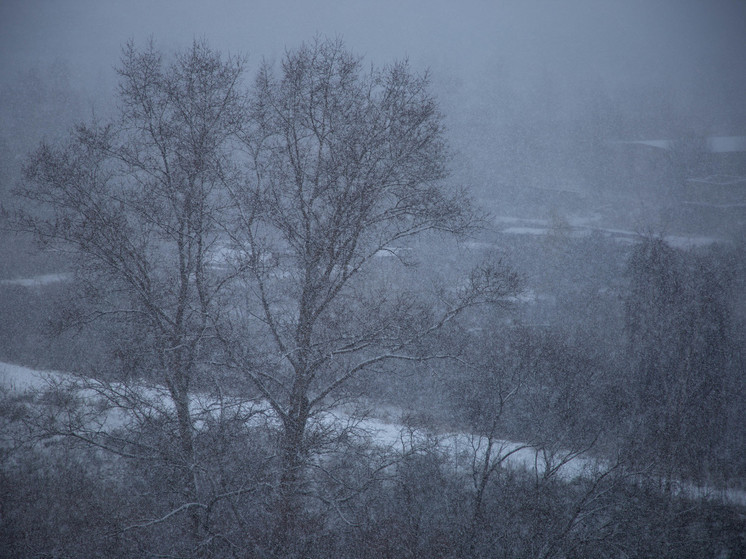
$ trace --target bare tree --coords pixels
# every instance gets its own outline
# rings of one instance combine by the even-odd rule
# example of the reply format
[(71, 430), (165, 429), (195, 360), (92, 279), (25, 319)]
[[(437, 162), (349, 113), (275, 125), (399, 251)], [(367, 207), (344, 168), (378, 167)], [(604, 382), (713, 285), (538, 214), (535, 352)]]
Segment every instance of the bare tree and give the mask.
[[(216, 328), (226, 307), (222, 295), (230, 278), (226, 271), (212, 264), (219, 247), (227, 200), (225, 186), (238, 180), (234, 163), (237, 134), (244, 118), (245, 99), (241, 84), (242, 60), (222, 57), (203, 43), (195, 42), (192, 48), (179, 53), (167, 63), (152, 43), (141, 51), (127, 44), (120, 64), (119, 119), (108, 124), (80, 125), (61, 146), (41, 145), (27, 162), (21, 194), (29, 202), (38, 202), (42, 211), (24, 214), (19, 222), (44, 242), (57, 243), (75, 256), (79, 265), (77, 282), (90, 305), (69, 309), (69, 322), (79, 325), (115, 324), (122, 374), (85, 384), (102, 398), (105, 407), (123, 410), (128, 414), (125, 431), (94, 430), (90, 418), (73, 425), (76, 436), (135, 459), (153, 451), (175, 468), (182, 501), (162, 519), (188, 515), (192, 546), (197, 546), (205, 536), (203, 522), (206, 503), (195, 444), (197, 411), (193, 400), (194, 390), (212, 385), (203, 365), (212, 350)], [(148, 445), (141, 429), (154, 429), (175, 447), (173, 454)], [(155, 394), (142, 390), (149, 385)]]
[(733, 293), (731, 275), (718, 266), (713, 254), (678, 251), (660, 239), (648, 238), (635, 247), (629, 259), (630, 290), (626, 298), (626, 329), (631, 381), (631, 407), (640, 422), (635, 433), (641, 444), (640, 457), (649, 461), (667, 488), (683, 477), (701, 483), (712, 483), (718, 469), (716, 448), (724, 438), (728, 407), (731, 399), (727, 389), (730, 363), (735, 360), (736, 350), (733, 341), (730, 301)]
[(249, 127), (244, 136), (254, 177), (245, 188), (232, 192), (241, 217), (233, 234), (235, 261), (245, 272), (246, 283), (257, 299), (248, 301), (247, 310), (256, 325), (254, 347), (266, 350), (259, 368), (250, 352), (234, 351), (234, 359), (281, 419), (282, 445), (278, 540), (283, 541), (293, 533), (305, 468), (324, 423), (315, 420), (355, 377), (395, 361), (420, 361), (440, 356), (425, 340), (465, 309), (507, 295), (515, 289), (516, 279), (499, 267), (485, 266), (475, 271), (463, 286), (442, 290), (436, 306), (425, 300), (417, 290), (391, 290), (371, 278), (391, 261), (407, 262), (407, 242), (428, 232), (463, 235), (476, 225), (479, 217), (462, 191), (445, 189), (447, 155), (441, 117), (428, 90), (428, 77), (413, 74), (405, 62), (366, 71), (360, 59), (348, 52), (340, 41), (318, 40), (286, 54), (278, 74), (267, 64), (259, 71), (252, 100)]

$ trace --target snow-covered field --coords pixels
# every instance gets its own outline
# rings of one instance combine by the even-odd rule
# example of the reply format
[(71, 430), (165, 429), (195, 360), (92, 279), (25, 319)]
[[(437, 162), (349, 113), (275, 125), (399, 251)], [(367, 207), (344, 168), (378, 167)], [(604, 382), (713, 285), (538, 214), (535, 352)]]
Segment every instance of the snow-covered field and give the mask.
[[(566, 227), (562, 229), (562, 233), (572, 238), (580, 238), (587, 237), (596, 232), (606, 236), (618, 242), (627, 243), (632, 243), (643, 238), (641, 234), (631, 230), (601, 227), (592, 222), (596, 221), (592, 218), (573, 218), (568, 221)], [(495, 220), (497, 224), (501, 226), (500, 233), (508, 235), (522, 235), (541, 236), (557, 233), (548, 220), (521, 220), (516, 218), (502, 217)], [(727, 241), (717, 237), (698, 235), (666, 235), (662, 239), (673, 247), (685, 249), (710, 245)]]
[(53, 273), (23, 278), (5, 279), (0, 280), (0, 286), (18, 286), (32, 288), (46, 286), (51, 284), (69, 281), (73, 277), (69, 274), (63, 273)]
[[(374, 443), (382, 447), (403, 450), (414, 444), (413, 437), (427, 436), (431, 442), (437, 442), (439, 450), (454, 457), (454, 463), (467, 468), (483, 459), (489, 442), (486, 438), (463, 432), (425, 433), (420, 430), (416, 434), (402, 422), (402, 411), (389, 408), (382, 413), (382, 417), (367, 417), (357, 421), (342, 409), (327, 413), (322, 421), (341, 424), (354, 423), (356, 430), (367, 434)], [(523, 443), (505, 440), (493, 440), (491, 448), (493, 459), (500, 461), (504, 467), (525, 470), (541, 476), (550, 471), (561, 479), (569, 481), (579, 478), (590, 478), (602, 471), (608, 466), (595, 459), (567, 451), (559, 451), (549, 455), (542, 450)], [(52, 383), (73, 379), (72, 375), (56, 371), (42, 371), (14, 364), (0, 362), (0, 393), (22, 393), (29, 390), (42, 389)], [(196, 394), (193, 400), (197, 428), (205, 414), (217, 413), (220, 406), (228, 405), (249, 418), (259, 418), (263, 421), (271, 420), (269, 407), (261, 402), (249, 402), (241, 399), (216, 401), (208, 396)], [(746, 506), (746, 491), (733, 489), (728, 490), (700, 487), (687, 483), (678, 483), (678, 491), (682, 494), (702, 498), (718, 498), (737, 505)], [(154, 407), (164, 411), (172, 408), (164, 388), (154, 387), (131, 387), (145, 401), (150, 401)], [(109, 428), (118, 427), (126, 421), (124, 411), (113, 413), (104, 423)], [(95, 389), (85, 389), (91, 391), (91, 397), (95, 397)]]
[[(598, 461), (583, 456), (560, 452), (553, 456), (548, 456), (541, 450), (519, 442), (496, 439), (491, 448), (498, 460), (504, 457), (504, 466), (540, 472), (557, 465), (556, 475), (567, 480), (591, 475), (602, 466)], [(343, 423), (356, 421), (357, 429), (366, 433), (375, 443), (385, 447), (395, 448), (404, 444), (409, 432), (402, 419), (402, 410), (396, 410), (355, 421), (342, 410), (327, 414), (323, 421)], [(20, 393), (73, 379), (73, 375), (57, 371), (41, 371), (18, 365), (0, 362), (0, 393)], [(438, 443), (441, 450), (464, 460), (478, 460), (483, 457), (487, 443), (486, 439), (462, 432), (428, 434)], [(571, 237), (589, 236), (595, 231), (619, 242), (634, 243), (641, 238), (639, 234), (628, 230), (598, 227), (594, 216), (587, 218), (571, 218), (562, 232)], [(556, 231), (548, 219), (525, 219), (503, 216), (494, 219), (502, 234), (538, 236), (551, 234)], [(171, 410), (170, 398), (164, 386), (151, 385), (125, 388), (137, 392), (138, 399), (166, 412)], [(27, 288), (37, 288), (71, 280), (71, 274), (59, 273), (22, 278), (0, 280), (0, 286), (19, 286)], [(724, 492), (683, 485), (681, 489), (689, 494), (706, 497), (716, 495), (734, 503), (746, 506), (746, 491), (732, 490)], [(719, 242), (718, 238), (699, 236), (668, 236), (664, 239), (673, 246), (684, 249)], [(246, 418), (258, 414), (270, 421), (272, 415), (266, 403), (236, 399), (228, 405), (246, 410)], [(215, 413), (226, 401), (217, 402), (206, 395), (193, 396), (194, 415)], [(234, 255), (230, 249), (221, 246), (214, 255), (216, 266), (227, 265)], [(488, 250), (498, 247), (493, 242), (471, 241), (464, 244), (474, 250)], [(517, 302), (532, 302), (549, 296), (537, 294), (530, 290), (517, 298)], [(106, 422), (111, 428), (127, 420), (121, 413), (113, 413)], [(96, 398), (95, 382), (91, 381), (82, 397)], [(396, 256), (401, 249), (395, 248), (379, 253), (381, 257)]]
[(51, 371), (42, 371), (33, 369), (19, 365), (0, 362), (0, 389), (5, 392), (23, 392), (32, 389), (44, 387), (47, 378), (50, 376), (58, 376), (62, 373)]
[[(356, 431), (367, 433), (375, 443), (383, 447), (394, 448), (411, 443), (412, 430), (401, 423), (402, 411), (388, 409), (384, 418), (370, 417), (357, 420), (342, 409), (327, 413), (322, 420), (326, 423), (355, 424)], [(0, 388), (4, 391), (19, 393), (31, 390), (42, 390), (51, 384), (73, 380), (72, 375), (56, 371), (41, 371), (18, 365), (0, 362)], [(428, 433), (432, 440), (437, 440), (440, 448), (456, 456), (468, 455), (481, 458), (487, 445), (486, 439), (466, 433), (451, 432), (438, 434)], [(512, 467), (532, 468), (536, 466), (537, 450), (522, 443), (504, 440), (494, 440), (492, 450), (494, 457), (507, 456), (505, 464)], [(168, 410), (172, 408), (165, 389), (157, 386), (142, 387), (134, 386), (126, 389), (137, 392), (139, 403), (146, 405), (151, 404), (154, 409)], [(571, 479), (583, 474), (594, 463), (584, 458), (576, 457), (564, 464), (559, 472), (563, 478)], [(216, 410), (219, 405), (225, 405), (226, 399), (218, 403), (206, 395), (195, 394), (192, 401), (196, 416)], [(251, 406), (255, 411), (261, 411), (265, 416), (269, 413), (269, 407), (260, 402), (249, 403), (236, 398), (235, 405)], [(92, 381), (83, 395), (96, 398), (96, 382)], [(107, 386), (124, 395), (126, 388), (116, 385)], [(123, 419), (112, 419), (106, 423), (112, 427), (118, 426)]]

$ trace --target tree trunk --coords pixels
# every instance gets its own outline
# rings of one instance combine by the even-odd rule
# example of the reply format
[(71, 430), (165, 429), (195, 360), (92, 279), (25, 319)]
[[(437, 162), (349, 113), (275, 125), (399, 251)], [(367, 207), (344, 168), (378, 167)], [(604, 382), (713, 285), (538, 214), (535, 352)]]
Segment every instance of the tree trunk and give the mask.
[(274, 540), (279, 555), (285, 557), (295, 557), (295, 546), (297, 538), (297, 524), (303, 505), (301, 494), (305, 456), (305, 431), (309, 413), (308, 400), (303, 392), (297, 391), (295, 395), (293, 404), (284, 425), (284, 434), (278, 509), (278, 518)]
[[(179, 368), (168, 384), (175, 409), (179, 436), (179, 443), (183, 472), (182, 481), (185, 500), (189, 503), (199, 503), (199, 491), (195, 468), (194, 437), (189, 398), (189, 393), (186, 373)], [(198, 507), (193, 505), (189, 507), (190, 524), (189, 531), (193, 546), (196, 549), (201, 539), (201, 519)]]

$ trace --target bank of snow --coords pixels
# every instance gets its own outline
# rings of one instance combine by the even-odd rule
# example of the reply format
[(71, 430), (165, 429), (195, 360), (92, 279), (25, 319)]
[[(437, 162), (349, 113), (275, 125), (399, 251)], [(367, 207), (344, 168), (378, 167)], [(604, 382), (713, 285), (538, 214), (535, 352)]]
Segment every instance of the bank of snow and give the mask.
[(38, 389), (42, 387), (46, 384), (46, 379), (50, 377), (61, 377), (62, 373), (51, 371), (41, 371), (18, 365), (8, 363), (0, 362), (0, 387), (5, 391), (23, 392), (32, 389)]
[(71, 274), (65, 273), (55, 273), (51, 274), (46, 274), (22, 278), (4, 279), (0, 280), (0, 286), (18, 286), (30, 288), (41, 287), (52, 284), (70, 281), (72, 277)]
[[(425, 437), (437, 443), (437, 449), (451, 456), (457, 469), (466, 468), (484, 459), (489, 443), (486, 437), (463, 432), (433, 433), (422, 430), (413, 430), (405, 425), (400, 415), (389, 409), (389, 420), (372, 417), (355, 419), (340, 409), (320, 415), (319, 420), (327, 427), (354, 424), (356, 432), (363, 433), (375, 444), (385, 448), (405, 451), (414, 447), (416, 437)], [(494, 461), (500, 461), (504, 467), (524, 470), (542, 476), (549, 473), (567, 481), (582, 478), (589, 479), (607, 467), (600, 461), (579, 453), (564, 451), (549, 454), (544, 449), (513, 441), (492, 439), (490, 449)], [(257, 425), (269, 423), (279, 426), (277, 419), (266, 402), (246, 400), (239, 398), (215, 398), (205, 394), (195, 394), (192, 398), (195, 427), (199, 429), (201, 424), (211, 415), (218, 416), (228, 407), (251, 423)], [(17, 393), (44, 388), (53, 384), (74, 380), (73, 375), (56, 371), (41, 371), (19, 365), (0, 362), (0, 391)], [(150, 406), (155, 413), (168, 413), (172, 411), (172, 405), (166, 389), (158, 385), (144, 386), (125, 386), (115, 383), (108, 386), (125, 399), (135, 397), (140, 405)], [(709, 487), (699, 487), (689, 483), (677, 483), (679, 493), (690, 497), (707, 499), (715, 498), (746, 507), (746, 491), (734, 489), (716, 489)], [(107, 429), (118, 427), (128, 422), (126, 409), (111, 410), (100, 425)], [(80, 395), (93, 401), (101, 395), (96, 388), (98, 381), (90, 380)]]
[[(555, 235), (563, 235), (569, 238), (581, 238), (588, 237), (594, 233), (598, 233), (621, 243), (633, 243), (643, 239), (643, 236), (636, 232), (622, 229), (600, 227), (587, 224), (585, 220), (575, 220), (566, 227), (558, 230), (547, 223), (542, 223), (538, 220), (532, 220), (523, 224), (513, 225), (500, 229), (500, 233), (507, 235), (542, 236)], [(708, 236), (666, 235), (662, 239), (671, 246), (676, 248), (685, 249), (707, 246), (714, 244), (728, 242), (724, 239)]]

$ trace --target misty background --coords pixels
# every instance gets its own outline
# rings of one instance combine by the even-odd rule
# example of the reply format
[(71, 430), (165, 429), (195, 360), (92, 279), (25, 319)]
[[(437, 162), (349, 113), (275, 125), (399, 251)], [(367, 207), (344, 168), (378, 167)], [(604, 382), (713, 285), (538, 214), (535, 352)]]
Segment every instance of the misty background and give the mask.
[[(43, 138), (57, 138), (74, 122), (107, 115), (116, 85), (115, 68), (126, 40), (142, 46), (152, 37), (160, 48), (171, 52), (204, 38), (218, 51), (247, 55), (249, 76), (262, 60), (278, 61), (285, 51), (317, 36), (339, 37), (368, 63), (379, 65), (407, 57), (416, 70), (430, 69), (433, 90), (445, 115), (452, 151), (453, 180), (464, 184), (495, 213), (545, 220), (551, 212), (591, 214), (608, 225), (622, 225), (638, 230), (652, 227), (670, 232), (679, 226), (669, 213), (661, 218), (660, 207), (670, 205), (671, 189), (661, 187), (661, 177), (643, 173), (619, 178), (619, 173), (630, 166), (630, 153), (608, 156), (613, 142), (643, 140), (746, 136), (746, 3), (738, 1), (617, 1), (315, 2), (99, 2), (95, 1), (27, 2), (10, 0), (0, 5), (0, 57), (2, 192), (5, 200), (17, 177), (23, 155)], [(624, 209), (614, 214), (602, 209), (610, 200)], [(740, 224), (720, 233), (741, 235)]]

